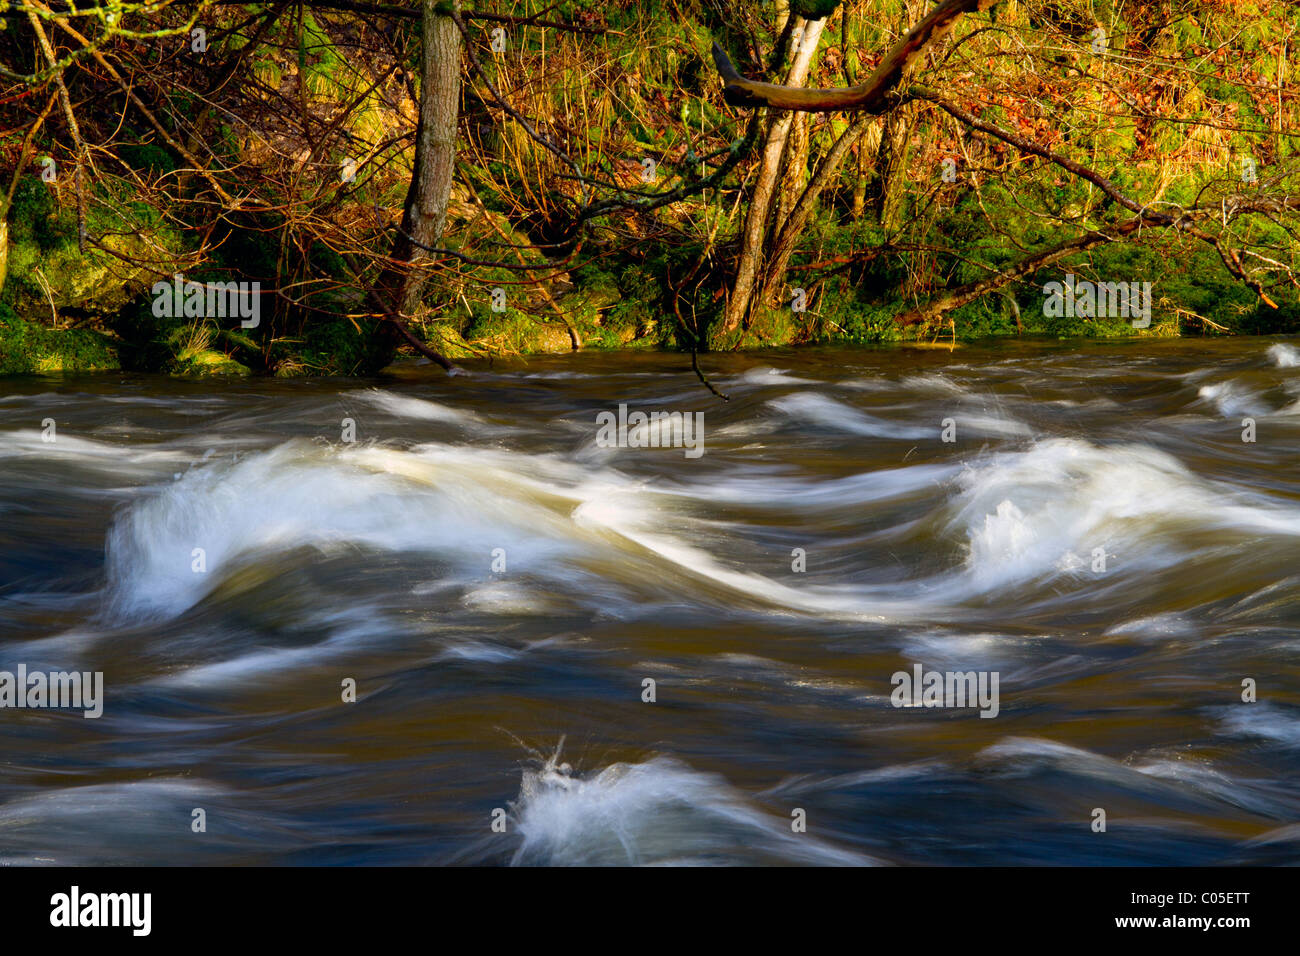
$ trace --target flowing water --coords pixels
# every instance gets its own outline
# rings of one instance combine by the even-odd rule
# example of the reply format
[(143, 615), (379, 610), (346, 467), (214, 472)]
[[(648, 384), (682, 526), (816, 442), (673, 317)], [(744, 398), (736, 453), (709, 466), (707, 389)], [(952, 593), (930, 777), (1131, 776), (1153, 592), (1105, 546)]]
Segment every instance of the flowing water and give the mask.
[[(0, 709), (0, 863), (568, 863), (1227, 864), (1300, 862), (1300, 351), (1294, 343), (1239, 340), (1014, 344), (943, 351), (827, 349), (703, 357), (725, 404), (700, 387), (681, 355), (583, 354), (395, 380), (194, 382), (123, 375), (0, 381), (0, 669), (102, 671), (103, 716), (67, 709)], [(605, 446), (595, 420), (623, 403), (629, 410), (703, 412), (703, 450)], [(998, 708), (896, 706), (893, 674), (922, 669), (998, 677)]]

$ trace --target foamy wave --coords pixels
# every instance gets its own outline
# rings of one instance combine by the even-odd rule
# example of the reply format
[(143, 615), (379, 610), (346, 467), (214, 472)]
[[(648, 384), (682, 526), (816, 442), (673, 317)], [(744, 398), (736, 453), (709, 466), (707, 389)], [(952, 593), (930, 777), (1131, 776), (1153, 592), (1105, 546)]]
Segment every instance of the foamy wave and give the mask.
[[(902, 440), (938, 440), (942, 432), (941, 419), (952, 417), (960, 434), (971, 433), (996, 437), (1028, 436), (1031, 430), (1025, 424), (1008, 418), (965, 411), (957, 411), (936, 416), (932, 426), (903, 425), (869, 414), (840, 401), (812, 392), (800, 392), (772, 400), (768, 404), (792, 419), (820, 427), (862, 436)], [(961, 388), (943, 380), (939, 380), (960, 392)]]
[[(452, 601), (463, 586), (462, 606), (496, 614), (539, 613), (547, 604), (540, 596), (554, 593), (592, 605), (623, 587), (664, 587), (665, 572), (672, 572), (678, 599), (731, 603), (741, 597), (753, 607), (839, 619), (886, 621), (947, 619), (960, 602), (1006, 584), (1065, 574), (1086, 575), (1094, 547), (1125, 570), (1171, 567), (1188, 557), (1187, 534), (1214, 528), (1242, 543), (1262, 535), (1300, 535), (1300, 510), (1288, 502), (1231, 492), (1196, 478), (1173, 458), (1144, 445), (1100, 448), (1074, 440), (1054, 440), (982, 459), (956, 477), (956, 492), (924, 521), (951, 542), (955, 559), (965, 547), (965, 568), (899, 584), (785, 584), (764, 568), (736, 567), (706, 545), (730, 526), (697, 514), (700, 509), (747, 502), (777, 502), (789, 509), (824, 509), (944, 493), (950, 467), (921, 465), (831, 480), (822, 489), (777, 476), (655, 489), (643, 481), (555, 456), (435, 444), (400, 450), (376, 446), (329, 447), (297, 440), (234, 462), (214, 460), (121, 511), (107, 538), (107, 609), (112, 620), (173, 616), (193, 606), (243, 567), (258, 564), (257, 575), (275, 574), (279, 557), (307, 547), (326, 554), (358, 549), (407, 553), (428, 564)], [(509, 568), (550, 583), (539, 588), (521, 581), (483, 586), (496, 549), (504, 549)]]
[(1293, 346), (1281, 343), (1277, 343), (1270, 346), (1266, 353), (1277, 367), (1300, 367), (1300, 350)]
[(737, 384), (754, 385), (768, 385), (779, 386), (800, 384), (807, 385), (822, 384), (818, 381), (792, 375), (788, 370), (764, 366), (747, 369), (734, 380)]
[[(426, 553), (467, 569), (487, 570), (493, 548), (507, 548), (512, 560), (544, 566), (548, 560), (581, 552), (583, 543), (570, 540), (567, 516), (544, 496), (561, 490), (503, 467), (501, 455), (430, 446), (408, 452), (369, 446), (331, 449), (303, 442), (291, 442), (232, 464), (222, 462), (189, 472), (152, 498), (140, 501), (119, 516), (107, 540), (107, 570), (110, 613), (123, 617), (175, 615), (201, 600), (222, 578), (246, 562), (308, 546), (324, 552), (355, 547)], [(532, 456), (534, 473), (546, 470), (540, 456)]]
[(1300, 509), (1279, 502), (1248, 500), (1198, 479), (1173, 457), (1147, 446), (1132, 445), (1101, 448), (1076, 440), (1061, 439), (1039, 443), (1027, 451), (998, 454), (964, 473), (948, 528), (954, 535), (964, 533), (968, 540), (967, 569), (979, 585), (987, 587), (1090, 567), (1093, 549), (1104, 548), (1109, 564), (1129, 571), (1173, 566), (1187, 555), (1182, 540), (1188, 531), (1212, 528), (1240, 535), (1300, 535)]
[(481, 427), (484, 423), (481, 417), (473, 413), (436, 402), (379, 389), (369, 389), (359, 392), (344, 393), (347, 398), (358, 398), (398, 418), (409, 418), (434, 421), (466, 427), (471, 426)]
[(83, 438), (61, 431), (55, 432), (55, 441), (46, 441), (41, 430), (22, 429), (0, 433), (0, 458), (38, 457), (43, 459), (69, 462), (88, 467), (117, 472), (125, 468), (143, 474), (161, 470), (166, 464), (191, 461), (193, 456), (186, 452), (104, 442)]
[(629, 865), (737, 862), (736, 858), (846, 866), (875, 864), (870, 857), (839, 849), (809, 835), (792, 833), (790, 822), (761, 812), (717, 775), (698, 772), (669, 757), (657, 757), (642, 763), (615, 763), (586, 778), (575, 776), (568, 764), (558, 763), (559, 750), (539, 770), (525, 771), (517, 801), (512, 805), (516, 829), (523, 841), (514, 858), (514, 863), (549, 865)]
[(1264, 417), (1273, 413), (1273, 409), (1264, 400), (1260, 393), (1239, 383), (1230, 381), (1203, 386), (1197, 391), (1200, 400), (1213, 404), (1220, 414), (1229, 418), (1244, 416)]
[(1269, 704), (1258, 703), (1233, 705), (1219, 710), (1222, 733), (1228, 736), (1253, 738), (1270, 741), (1288, 747), (1300, 747), (1300, 716)]
[(813, 392), (799, 392), (772, 400), (768, 404), (790, 418), (820, 427), (871, 437), (912, 440), (936, 437), (939, 428), (924, 428), (897, 424), (868, 414), (841, 402)]

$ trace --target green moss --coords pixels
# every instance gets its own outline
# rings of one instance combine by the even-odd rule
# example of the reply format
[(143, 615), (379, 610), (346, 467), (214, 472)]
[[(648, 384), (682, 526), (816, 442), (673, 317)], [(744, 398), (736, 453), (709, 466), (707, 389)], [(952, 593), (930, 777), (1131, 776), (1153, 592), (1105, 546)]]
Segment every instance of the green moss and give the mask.
[(188, 355), (183, 363), (180, 363), (176, 374), (194, 377), (232, 376), (245, 376), (250, 374), (250, 370), (223, 353), (212, 349), (206, 349)]
[(551, 321), (508, 306), (502, 312), (494, 312), (485, 302), (471, 305), (471, 317), (463, 332), (465, 341), (484, 350), (492, 352), (525, 354), (540, 352), (562, 352), (571, 349), (571, 339), (563, 323), (558, 320)]
[(115, 343), (107, 335), (88, 329), (54, 329), (21, 319), (9, 306), (0, 303), (0, 375), (38, 374), (77, 371), (101, 371), (118, 370), (120, 366)]
[(9, 214), (10, 242), (7, 270), (0, 299), (21, 316), (42, 321), (53, 309), (105, 317), (118, 312), (144, 291), (156, 277), (154, 272), (137, 263), (156, 261), (159, 248), (180, 249), (180, 240), (170, 229), (160, 227), (157, 212), (125, 195), (115, 197), (104, 186), (87, 211), (87, 232), (98, 237), (103, 249), (88, 245), (84, 252), (79, 248), (76, 209), (57, 205), (54, 189), (32, 174), (20, 178)]
[(20, 177), (8, 216), (11, 230), (11, 241), (16, 244), (30, 244), (42, 251), (53, 247), (62, 240), (61, 231), (51, 223), (57, 213), (52, 191), (38, 176), (29, 175)]

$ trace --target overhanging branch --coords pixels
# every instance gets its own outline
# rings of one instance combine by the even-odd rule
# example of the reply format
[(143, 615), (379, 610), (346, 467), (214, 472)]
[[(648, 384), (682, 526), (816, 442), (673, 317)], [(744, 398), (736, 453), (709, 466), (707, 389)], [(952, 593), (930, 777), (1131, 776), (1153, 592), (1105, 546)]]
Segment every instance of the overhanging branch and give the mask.
[(783, 85), (751, 80), (741, 76), (720, 46), (714, 41), (712, 52), (715, 64), (724, 82), (724, 99), (732, 106), (767, 106), (784, 110), (817, 112), (835, 110), (849, 110), (879, 113), (893, 107), (889, 95), (899, 82), (907, 68), (937, 41), (947, 34), (964, 13), (986, 10), (995, 0), (944, 0), (896, 44), (864, 83), (852, 87), (825, 89), (794, 88)]

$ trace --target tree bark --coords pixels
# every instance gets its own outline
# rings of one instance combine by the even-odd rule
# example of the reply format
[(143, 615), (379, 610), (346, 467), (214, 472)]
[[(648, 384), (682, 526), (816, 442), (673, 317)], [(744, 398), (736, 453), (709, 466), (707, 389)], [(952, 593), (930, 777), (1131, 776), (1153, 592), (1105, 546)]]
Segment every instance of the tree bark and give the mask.
[(820, 194), (832, 181), (855, 144), (876, 120), (873, 116), (865, 115), (859, 118), (844, 131), (823, 159), (786, 218), (779, 220), (766, 267), (763, 298), (772, 305), (781, 293), (786, 271), (801, 234), (806, 227), (816, 207)]
[[(736, 277), (721, 325), (714, 338), (734, 332), (748, 313), (763, 254), (763, 243), (768, 231), (768, 219), (792, 122), (792, 114), (786, 111), (773, 119), (767, 135), (756, 184), (750, 202), (742, 235)], [(789, 86), (802, 86), (806, 79), (826, 20), (796, 23), (798, 43), (786, 82)]]
[(852, 196), (851, 217), (855, 222), (861, 219), (865, 209), (865, 204), (868, 166), (867, 161), (867, 150), (864, 144), (859, 146), (856, 156), (854, 186)]
[(459, 0), (423, 0), (423, 38), (421, 99), (413, 174), (404, 205), (400, 231), (394, 243), (392, 259), (406, 266), (390, 285), (392, 306), (405, 315), (414, 315), (419, 309), (427, 277), (419, 264), (430, 255), (422, 246), (438, 246), (445, 228), (455, 160), (455, 145), (459, 107), (462, 36), (452, 16), (437, 11), (439, 7), (448, 5), (459, 11)]
[(772, 218), (773, 232), (794, 207), (808, 180), (808, 166), (810, 150), (810, 139), (807, 113), (794, 113), (787, 141), (775, 214)]
[(450, 11), (460, 12), (460, 0), (422, 0), (422, 53), (420, 103), (412, 177), (405, 200), (399, 231), (388, 262), (369, 295), (378, 313), (386, 320), (387, 342), (394, 348), (403, 341), (449, 371), (455, 364), (420, 340), (407, 326), (404, 319), (419, 313), (428, 276), (423, 261), (431, 255), (426, 247), (436, 247), (442, 239), (447, 217), (456, 152), (455, 147), (459, 111), (462, 33)]
[(915, 103), (908, 102), (898, 107), (887, 115), (881, 141), (877, 166), (881, 182), (877, 208), (879, 225), (887, 234), (894, 234), (902, 224), (904, 206), (906, 178), (911, 147), (911, 139), (916, 113)]

